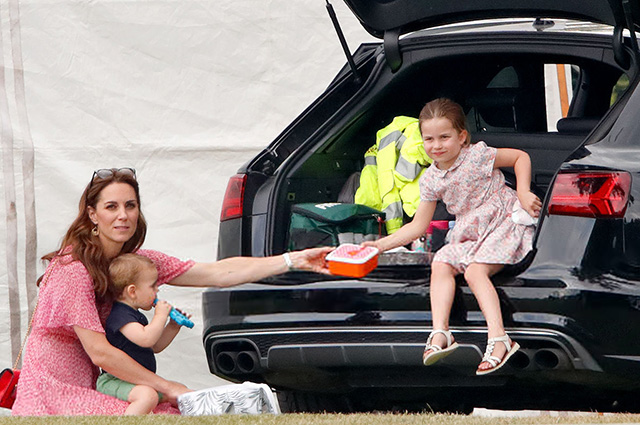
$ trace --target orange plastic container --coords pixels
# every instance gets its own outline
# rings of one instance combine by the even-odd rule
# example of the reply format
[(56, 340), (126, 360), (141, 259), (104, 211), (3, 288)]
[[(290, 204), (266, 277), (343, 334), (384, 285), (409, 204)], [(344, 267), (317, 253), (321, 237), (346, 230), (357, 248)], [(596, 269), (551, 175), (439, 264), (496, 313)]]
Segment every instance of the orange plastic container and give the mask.
[(342, 244), (329, 254), (326, 258), (329, 270), (332, 274), (353, 277), (363, 277), (378, 266), (378, 249), (374, 247), (363, 247), (353, 244)]

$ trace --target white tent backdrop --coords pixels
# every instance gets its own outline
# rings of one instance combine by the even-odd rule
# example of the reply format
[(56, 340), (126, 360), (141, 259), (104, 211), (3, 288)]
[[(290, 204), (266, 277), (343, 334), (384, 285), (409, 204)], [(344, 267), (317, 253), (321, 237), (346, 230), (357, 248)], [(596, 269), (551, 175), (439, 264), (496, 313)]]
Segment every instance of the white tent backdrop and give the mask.
[[(0, 297), (13, 300), (12, 310), (7, 302), (0, 303), (0, 359), (4, 368), (11, 364), (28, 323), (28, 298), (33, 307), (36, 277), (43, 273), (40, 256), (55, 249), (77, 212), (79, 196), (96, 168), (135, 166), (141, 186), (142, 206), (150, 227), (145, 246), (185, 259), (214, 261), (220, 208), (227, 179), (271, 140), (323, 91), (346, 60), (322, 0), (134, 0), (130, 1), (38, 0), (0, 0), (0, 113), (2, 157), (0, 188), (5, 200), (0, 205)], [(162, 288), (160, 296), (194, 314), (195, 329), (183, 329), (173, 344), (158, 356), (159, 374), (199, 390), (220, 382), (209, 373), (201, 340), (202, 326), (200, 290)], [(340, 0), (332, 1), (353, 52), (360, 42), (372, 40)]]

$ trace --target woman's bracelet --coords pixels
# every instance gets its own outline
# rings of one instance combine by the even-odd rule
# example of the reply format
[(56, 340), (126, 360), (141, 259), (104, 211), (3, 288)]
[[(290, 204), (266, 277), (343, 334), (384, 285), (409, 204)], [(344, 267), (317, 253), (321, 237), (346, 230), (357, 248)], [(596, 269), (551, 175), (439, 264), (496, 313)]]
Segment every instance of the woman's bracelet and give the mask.
[(289, 253), (287, 252), (286, 251), (283, 255), (284, 260), (287, 266), (289, 271), (290, 271), (294, 270), (293, 263)]

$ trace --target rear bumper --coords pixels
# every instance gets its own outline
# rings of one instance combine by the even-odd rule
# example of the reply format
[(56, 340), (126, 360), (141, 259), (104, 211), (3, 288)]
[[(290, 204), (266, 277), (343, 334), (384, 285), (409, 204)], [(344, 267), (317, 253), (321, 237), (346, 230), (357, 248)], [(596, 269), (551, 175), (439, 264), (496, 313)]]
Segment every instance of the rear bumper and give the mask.
[(211, 373), (232, 381), (264, 382), (279, 390), (339, 394), (376, 390), (391, 397), (430, 399), (441, 394), (438, 389), (452, 387), (471, 391), (466, 397), (475, 400), (474, 390), (498, 385), (520, 392), (514, 401), (544, 393), (552, 403), (558, 398), (554, 394), (561, 390), (587, 401), (595, 395), (636, 392), (640, 390), (640, 345), (635, 337), (640, 331), (628, 326), (638, 314), (628, 295), (569, 289), (560, 280), (522, 281), (502, 279), (498, 288), (506, 331), (522, 347), (501, 370), (491, 375), (478, 377), (475, 372), (486, 346), (486, 325), (471, 291), (464, 285), (458, 286), (450, 321), (452, 331), (461, 348), (435, 365), (428, 367), (422, 366), (422, 354), (431, 324), (428, 285), (380, 281), (348, 280), (316, 282), (302, 285), (249, 284), (227, 289), (209, 289), (203, 293), (203, 311), (205, 320), (204, 345)]
[[(253, 374), (270, 375), (297, 373), (301, 370), (380, 368), (424, 368), (421, 361), (424, 344), (430, 330), (425, 328), (407, 327), (370, 327), (364, 328), (337, 327), (333, 328), (308, 328), (231, 331), (210, 334), (204, 339), (212, 372), (239, 381)], [(525, 375), (541, 371), (578, 371), (601, 372), (602, 368), (583, 346), (575, 339), (561, 332), (543, 329), (508, 329), (509, 335), (521, 345), (522, 349), (499, 374), (503, 377)], [(476, 367), (480, 363), (486, 342), (486, 329), (451, 329), (461, 347), (438, 364), (437, 370), (452, 368), (450, 373), (462, 376), (474, 377)], [(250, 367), (237, 363), (237, 354), (251, 352), (256, 362)], [(366, 382), (351, 381), (353, 387), (372, 384), (373, 373)], [(235, 356), (235, 363), (229, 362), (227, 355)]]

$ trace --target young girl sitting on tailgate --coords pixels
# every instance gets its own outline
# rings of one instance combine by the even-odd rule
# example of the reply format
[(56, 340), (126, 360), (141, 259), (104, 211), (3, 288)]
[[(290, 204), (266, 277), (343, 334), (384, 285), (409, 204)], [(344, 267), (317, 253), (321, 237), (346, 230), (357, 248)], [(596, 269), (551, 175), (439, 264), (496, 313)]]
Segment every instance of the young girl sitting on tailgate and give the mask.
[[(449, 243), (435, 253), (431, 267), (430, 293), (433, 329), (427, 340), (423, 356), (424, 365), (430, 365), (452, 353), (458, 347), (449, 329), (449, 317), (455, 294), (455, 275), (462, 274), (476, 298), (487, 323), (488, 341), (486, 351), (476, 373), (480, 376), (496, 371), (519, 349), (519, 345), (510, 339), (504, 330), (499, 298), (490, 278), (506, 265), (520, 262), (532, 248), (533, 226), (516, 223), (512, 214), (513, 210), (523, 209), (532, 217), (538, 217), (541, 207), (541, 200), (530, 191), (531, 173), (531, 162), (527, 152), (515, 149), (495, 149), (481, 142), (471, 145), (463, 110), (460, 105), (448, 99), (440, 98), (427, 103), (420, 113), (419, 120), (425, 151), (434, 162), (423, 175), (420, 182), (421, 202), (412, 221), (391, 235), (376, 241), (362, 244), (377, 247), (381, 252), (407, 244), (424, 234), (433, 216), (437, 200), (443, 201), (450, 213), (456, 215), (456, 226), (451, 230)], [(513, 167), (517, 181), (517, 191), (506, 186), (500, 167)]]

